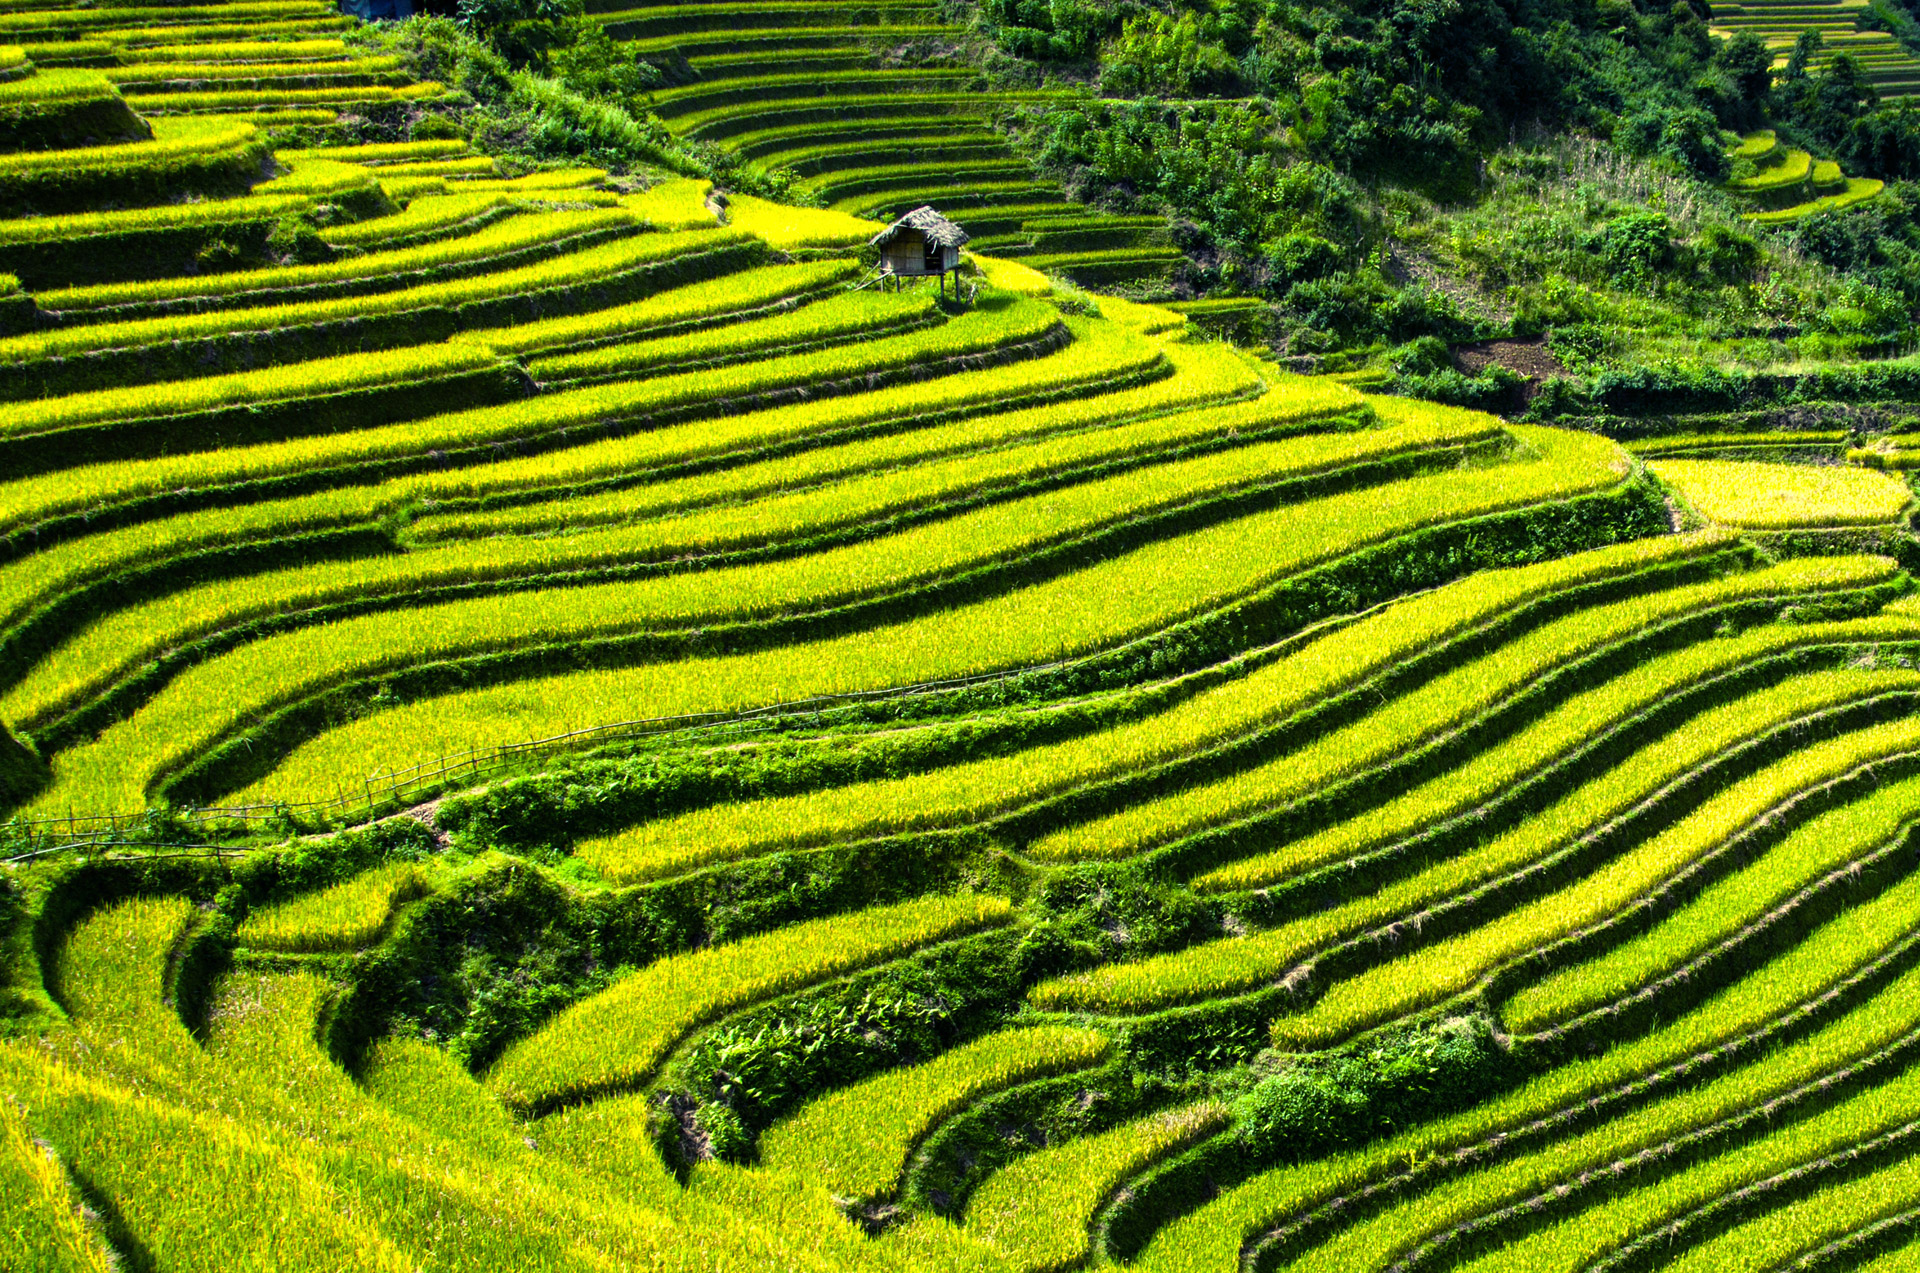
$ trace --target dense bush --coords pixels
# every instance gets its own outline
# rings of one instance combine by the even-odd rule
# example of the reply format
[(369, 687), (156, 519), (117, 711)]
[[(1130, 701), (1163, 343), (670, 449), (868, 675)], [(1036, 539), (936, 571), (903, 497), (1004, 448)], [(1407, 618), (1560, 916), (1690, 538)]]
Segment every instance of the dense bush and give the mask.
[(1257, 1077), (1236, 1105), (1238, 1136), (1263, 1161), (1303, 1157), (1333, 1145), (1358, 1142), (1405, 1127), (1438, 1113), (1465, 1107), (1511, 1080), (1512, 1064), (1496, 1042), (1492, 1020), (1476, 1014), (1398, 1030), (1348, 1051), (1323, 1055), (1266, 1054), (1254, 1064)]

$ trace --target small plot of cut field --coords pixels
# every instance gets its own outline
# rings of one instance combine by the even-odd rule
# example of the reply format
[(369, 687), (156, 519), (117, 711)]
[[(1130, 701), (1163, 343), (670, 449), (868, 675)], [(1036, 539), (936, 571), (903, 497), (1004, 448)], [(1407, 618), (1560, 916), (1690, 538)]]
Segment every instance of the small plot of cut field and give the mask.
[(1667, 458), (1650, 461), (1648, 469), (1670, 485), (1704, 518), (1723, 525), (1759, 530), (1887, 524), (1896, 520), (1912, 501), (1912, 490), (1899, 478), (1854, 467)]

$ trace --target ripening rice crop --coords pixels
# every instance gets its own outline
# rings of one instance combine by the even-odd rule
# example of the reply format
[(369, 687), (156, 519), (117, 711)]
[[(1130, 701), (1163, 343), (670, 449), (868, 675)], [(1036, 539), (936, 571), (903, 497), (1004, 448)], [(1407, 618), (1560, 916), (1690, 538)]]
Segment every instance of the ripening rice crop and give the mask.
[(0, 155), (0, 189), (32, 181), (55, 181), (81, 174), (97, 175), (121, 172), (161, 172), (185, 162), (232, 153), (237, 154), (262, 145), (258, 130), (251, 123), (213, 119), (183, 118), (153, 121), (154, 139), (121, 144), (50, 151), (17, 151)]
[(148, 113), (255, 111), (294, 106), (378, 104), (419, 100), (444, 95), (445, 87), (432, 81), (421, 81), (394, 88), (379, 86), (323, 88), (228, 90), (151, 94), (125, 94), (125, 101), (136, 110)]
[(170, 1268), (285, 1268), (312, 1265), (403, 1273), (414, 1264), (382, 1235), (351, 1223), (338, 1210), (344, 1201), (326, 1177), (320, 1155), (312, 1149), (291, 1152), (230, 1119), (191, 1112), (172, 1091), (164, 1099), (132, 1090), (131, 1085), (85, 1077), (19, 1049), (0, 1050), (0, 1082), (33, 1112), (34, 1131), (61, 1145), (70, 1161), (86, 1163), (88, 1185), (112, 1197), (119, 1221), (141, 1235), (143, 1250)]
[[(444, 752), (545, 736), (574, 727), (571, 704), (596, 704), (596, 722), (702, 711), (728, 711), (821, 694), (915, 684), (1053, 661), (1102, 649), (1226, 603), (1278, 578), (1425, 525), (1610, 487), (1618, 481), (1614, 448), (1570, 434), (1544, 436), (1541, 460), (1411, 479), (1398, 488), (1405, 498), (1386, 510), (1365, 490), (1238, 518), (1196, 533), (1157, 542), (998, 598), (854, 635), (763, 654), (554, 678), (480, 691), (406, 709), (409, 733), (395, 732), (396, 716), (370, 718), (368, 731), (351, 740), (358, 760), (403, 767)], [(743, 843), (675, 839), (637, 851), (608, 851), (598, 865), (620, 877), (647, 875), (742, 853), (764, 843), (760, 827)], [(1195, 559), (1213, 564), (1204, 577), (1182, 567)]]
[[(658, 429), (533, 456), (504, 459), (411, 479), (411, 489), (428, 498), (447, 498), (528, 487), (573, 483), (887, 422), (908, 423), (945, 409), (956, 412), (1092, 384), (1143, 377), (1167, 368), (1159, 346), (1108, 327), (1095, 327), (1087, 337), (1050, 356), (982, 372), (959, 371), (941, 380)], [(430, 447), (557, 433), (573, 425), (607, 419), (609, 405), (660, 403), (661, 384), (602, 386), (390, 428), (361, 430), (354, 434), (77, 468), (0, 486), (0, 527), (27, 525), (53, 515), (166, 491), (280, 476), (351, 460), (376, 458), (398, 446), (411, 453)], [(740, 385), (749, 370), (730, 368), (675, 379), (682, 387)], [(1352, 393), (1331, 384), (1315, 396), (1329, 407), (1354, 402)]]
[(1920, 1205), (1920, 1158), (1909, 1155), (1866, 1175), (1835, 1183), (1809, 1197), (1774, 1209), (1695, 1247), (1667, 1266), (1674, 1273), (1742, 1273), (1778, 1267), (1784, 1262), (1815, 1255), (1823, 1246), (1882, 1220), (1901, 1215)]
[[(757, 480), (764, 487), (751, 510), (737, 508), (702, 517), (711, 524), (732, 523), (731, 530), (706, 542), (711, 547), (763, 538), (814, 533), (903, 510), (1017, 488), (1022, 481), (1150, 453), (1147, 447), (1230, 437), (1237, 426), (1263, 418), (1259, 401), (1073, 434), (915, 466), (854, 475), (824, 487), (782, 493), (777, 475), (817, 468), (832, 457), (810, 452), (802, 461), (768, 461), (764, 472), (734, 470), (726, 479), (689, 479), (646, 490), (548, 506), (525, 506), (505, 514), (447, 521), (469, 534), (505, 524), (537, 527), (548, 519), (636, 521), (651, 502), (656, 509), (716, 502)], [(1257, 448), (1239, 452), (1255, 462), (1232, 476), (1253, 483), (1272, 476)], [(1373, 453), (1371, 446), (1359, 446), (1351, 453), (1358, 459)], [(442, 534), (440, 525), (429, 521), (424, 530)], [(1390, 448), (1394, 439), (1368, 437), (1364, 443), (1386, 441)], [(882, 449), (868, 444), (854, 444), (868, 452)]]
[(983, 277), (994, 287), (1031, 296), (1046, 296), (1053, 292), (1053, 282), (1039, 271), (1015, 261), (974, 254), (970, 258)]
[(621, 206), (643, 218), (648, 223), (662, 230), (689, 230), (713, 227), (720, 223), (706, 202), (711, 186), (706, 181), (688, 178), (664, 180), (642, 192), (623, 196)]
[(450, 194), (427, 196), (414, 200), (400, 213), (326, 228), (324, 237), (327, 244), (338, 248), (371, 250), (390, 243), (415, 240), (455, 231), (464, 226), (507, 213), (516, 206), (512, 198), (504, 194), (480, 195)]
[[(1004, 148), (999, 115), (1065, 97), (930, 90), (974, 71), (876, 65), (945, 40), (924, 4), (685, 7), (590, 15), (694, 73), (661, 99), (684, 155), (795, 169), (826, 208), (788, 208), (641, 165), (498, 175), (490, 138), (323, 144), (434, 131), (437, 95), (321, 0), (53, 10), (0, 0), (0, 109), (152, 110), (153, 140), (0, 156), (0, 196), (22, 216), (0, 221), (0, 450), (26, 460), (0, 478), (0, 795), (52, 778), (9, 812), (48, 819), (204, 799), (250, 805), (246, 858), (191, 842), (241, 824), (155, 816), (42, 889), (37, 858), (0, 871), (0, 1015), (37, 1012), (0, 1042), (0, 1262), (63, 1267), (1038, 1273), (1115, 1263), (1150, 1273), (1454, 1268), (1479, 1273), (1615, 1268), (1900, 1267), (1920, 1188), (1907, 1138), (1919, 1124), (1920, 845), (1920, 606), (1902, 569), (1906, 483), (1858, 469), (1700, 460), (1722, 446), (1836, 449), (1845, 430), (1651, 435), (1633, 444), (1355, 388), (1207, 338), (1187, 320), (1256, 301), (1142, 302), (1080, 290), (1137, 274), (1148, 297), (1177, 259), (1162, 218), (1094, 216)], [(871, 286), (873, 220), (929, 201), (975, 235), (959, 301)], [(1498, 1057), (1463, 1085), (1400, 1046), (1422, 1021), (1468, 1024)], [(1769, 136), (1744, 147), (1772, 185), (1836, 207), (1858, 192)], [(1276, 1149), (1238, 1093), (1304, 1078)], [(433, 852), (352, 874), (331, 854), (404, 841)], [(428, 827), (351, 828), (360, 800), (405, 803)], [(554, 114), (549, 80), (514, 77)], [(1897, 437), (1859, 462), (1901, 464)]]
[[(468, 154), (468, 143), (458, 139), (425, 139), (402, 142), (374, 143), (313, 149), (277, 148), (275, 154), (276, 162), (295, 167), (305, 161), (316, 159), (335, 162), (383, 165), (449, 158)], [(268, 48), (298, 47), (273, 45)]]
[(165, 517), (64, 540), (20, 560), (0, 563), (0, 630), (67, 589), (179, 554), (261, 540), (295, 536), (370, 521), (405, 495), (363, 486)]
[[(1916, 678), (1905, 672), (1844, 670), (1803, 675), (1699, 714), (1606, 772), (1563, 795), (1558, 802), (1470, 852), (1437, 861), (1369, 893), (1357, 894), (1319, 913), (1243, 937), (1228, 938), (1169, 954), (1108, 966), (1041, 984), (1032, 992), (1036, 1002), (1051, 1007), (1101, 1007), (1135, 1012), (1273, 981), (1323, 948), (1404, 918), (1547, 859), (1721, 753), (1771, 730), (1842, 704), (1915, 689)], [(1443, 980), (1449, 971), (1467, 976), (1457, 965), (1427, 965)], [(1423, 993), (1409, 980), (1395, 990), (1418, 1001)], [(1791, 771), (1775, 775), (1790, 781)]]
[[(1785, 1171), (1804, 1167), (1896, 1130), (1920, 1115), (1920, 1073), (1909, 1070), (1833, 1106), (1816, 1110), (1752, 1143), (1736, 1147), (1667, 1178), (1612, 1195), (1603, 1206), (1525, 1238), (1466, 1266), (1473, 1273), (1571, 1273), (1659, 1225)], [(1762, 1094), (1750, 1087), (1744, 1095), (1752, 1102)], [(1706, 1120), (1695, 1113), (1695, 1124)], [(1770, 1066), (1778, 1073), (1787, 1067)]]
[(1066, 1026), (1036, 1026), (994, 1033), (944, 1053), (931, 1060), (834, 1091), (765, 1133), (760, 1140), (760, 1164), (775, 1170), (797, 1172), (841, 1197), (881, 1197), (893, 1188), (917, 1139), (947, 1116), (978, 1097), (1044, 1075), (1092, 1065), (1108, 1054), (1111, 1040), (1097, 1031)]
[(1477, 929), (1339, 983), (1308, 1011), (1275, 1020), (1275, 1039), (1289, 1043), (1328, 1041), (1464, 991), (1502, 962), (1538, 948), (1567, 933), (1603, 920), (1730, 838), (1797, 793), (1834, 779), (1873, 761), (1920, 747), (1920, 722), (1898, 721), (1814, 744), (1714, 796), (1685, 819), (1601, 867), (1585, 879)]
[(749, 196), (731, 196), (727, 209), (728, 223), (783, 250), (856, 246), (864, 243), (882, 228), (881, 224), (838, 212), (819, 209), (796, 208), (772, 203)]
[(541, 213), (511, 217), (471, 233), (397, 250), (350, 257), (324, 264), (289, 266), (232, 273), (89, 286), (41, 292), (36, 298), (44, 309), (62, 310), (155, 304), (189, 298), (218, 297), (227, 305), (251, 303), (253, 294), (357, 282), (376, 284), (383, 288), (403, 286), (409, 275), (526, 252), (536, 248), (558, 250), (570, 240), (603, 236), (632, 228), (635, 218), (620, 209)]
[(135, 898), (96, 911), (70, 933), (58, 954), (55, 992), (68, 1012), (79, 1018), (154, 1023), (164, 1019), (166, 956), (194, 914), (190, 902), (180, 897)]
[(569, 253), (518, 268), (364, 296), (352, 296), (103, 324), (92, 324), (0, 339), (0, 362), (13, 363), (99, 350), (219, 337), (242, 331), (257, 331), (450, 306), (572, 285), (581, 285), (719, 246), (714, 235), (690, 237), (648, 233)]
[(371, 870), (341, 883), (292, 900), (252, 911), (238, 929), (237, 940), (248, 947), (296, 953), (354, 949), (376, 941), (397, 904), (425, 894), (430, 884), (422, 867), (412, 863), (399, 863)]
[(1509, 642), (1490, 655), (1452, 671), (1346, 728), (1258, 767), (1050, 835), (1030, 847), (1041, 858), (1116, 857), (1304, 795), (1465, 723), (1494, 703), (1575, 658), (1592, 653), (1648, 627), (1707, 606), (1769, 596), (1786, 599), (1805, 592), (1854, 588), (1892, 578), (1892, 562), (1875, 558), (1790, 561), (1777, 568), (1631, 600), (1583, 612)]
[[(885, 370), (904, 352), (961, 358), (1044, 337), (1057, 320), (1039, 306), (894, 336), (849, 349), (829, 349), (798, 356), (678, 373), (640, 382), (619, 382), (387, 426), (154, 459), (98, 464), (16, 482), (0, 489), (0, 525), (18, 525), (97, 503), (184, 487), (243, 481), (558, 432), (565, 429), (728, 402), (816, 383), (820, 377), (850, 377)], [(146, 327), (143, 321), (106, 328)]]
[[(1476, 1107), (1313, 1162), (1261, 1172), (1159, 1231), (1138, 1264), (1146, 1273), (1178, 1273), (1229, 1266), (1246, 1235), (1406, 1169), (1408, 1165), (1475, 1145), (1679, 1064), (1769, 1025), (1848, 979), (1910, 933), (1909, 925), (1920, 921), (1920, 880), (1910, 879), (1822, 926), (1805, 940), (1665, 1026), (1642, 1037), (1620, 1041), (1600, 1055), (1557, 1066)], [(1909, 971), (1861, 1006), (1779, 1060), (1791, 1083), (1802, 1082), (1849, 1055), (1866, 1056), (1915, 1029), (1914, 996), (1920, 993), (1920, 975)], [(1717, 1088), (1723, 1116), (1749, 1107), (1749, 1091), (1731, 1083)]]
[(56, 1270), (60, 1273), (108, 1273), (113, 1267), (105, 1248), (85, 1227), (74, 1191), (53, 1148), (39, 1140), (13, 1096), (0, 1098), (0, 1236), (6, 1241), (9, 1257), (23, 1268)]
[(1200, 750), (1283, 718), (1320, 697), (1354, 685), (1413, 650), (1486, 621), (1513, 606), (1579, 583), (1622, 575), (1652, 563), (1711, 549), (1717, 539), (1648, 541), (1543, 566), (1484, 575), (1403, 604), (1306, 646), (1288, 658), (1197, 696), (1161, 715), (1095, 736), (914, 776), (801, 796), (764, 799), (664, 820), (582, 848), (607, 862), (672, 858), (701, 844), (709, 850), (786, 847), (905, 830), (991, 814), (1097, 779)]
[[(580, 496), (563, 488), (558, 497), (479, 512), (427, 513), (412, 526), (419, 540), (544, 530), (628, 521), (708, 503), (762, 497), (832, 479), (865, 475), (878, 484), (905, 483), (904, 475), (885, 476), (887, 471), (958, 456), (943, 468), (920, 467), (912, 480), (910, 503), (935, 503), (943, 491), (980, 488), (1052, 468), (1179, 447), (1238, 432), (1308, 430), (1347, 402), (1338, 397), (1280, 392), (1247, 399), (1261, 385), (1244, 364), (1206, 347), (1169, 346), (1165, 353), (1174, 374), (1140, 387), (1100, 395), (1097, 399), (974, 416), (951, 425), (907, 429), (901, 433), (808, 450), (757, 463), (743, 462), (719, 472)], [(1224, 405), (1180, 410), (1198, 403), (1239, 398)]]
[[(1291, 439), (1216, 452), (984, 507), (888, 535), (781, 561), (546, 592), (528, 591), (414, 609), (419, 624), (403, 635), (384, 614), (349, 619), (255, 642), (188, 675), (229, 705), (224, 712), (198, 707), (199, 731), (217, 731), (235, 713), (266, 706), (250, 690), (270, 686), (280, 702), (348, 676), (487, 648), (651, 629), (682, 629), (720, 622), (750, 622), (849, 603), (1033, 552), (1112, 523), (1255, 484), (1318, 472), (1359, 459), (1432, 445), (1440, 436), (1382, 430)], [(760, 513), (774, 522), (740, 521), (731, 505), (674, 519), (504, 544), (493, 540), (459, 541), (409, 554), (312, 565), (189, 589), (113, 616), (38, 665), (4, 700), (13, 719), (40, 720), (103, 686), (114, 673), (210, 630), (262, 614), (375, 592), (513, 574), (552, 574), (754, 542), (845, 513), (834, 491)], [(175, 732), (174, 754), (193, 745), (186, 732)]]
[(151, 207), (0, 220), (0, 247), (18, 244), (40, 243), (128, 232), (236, 222), (279, 215), (305, 207), (309, 201), (304, 196), (267, 194), (240, 198)]
[(1906, 779), (1809, 821), (1753, 864), (1705, 890), (1699, 897), (1645, 934), (1589, 962), (1563, 968), (1518, 993), (1502, 1007), (1509, 1028), (1528, 1032), (1602, 1005), (1664, 975), (1762, 918), (1801, 889), (1895, 841), (1920, 813), (1920, 780)]
[(529, 372), (542, 383), (594, 381), (658, 374), (661, 369), (742, 361), (784, 352), (793, 353), (829, 344), (873, 339), (899, 329), (932, 322), (938, 317), (931, 296), (859, 292), (835, 296), (789, 312), (706, 330), (627, 343), (602, 345), (586, 351), (537, 359), (529, 364)]
[[(1879, 1020), (1854, 1018), (1822, 1035), (1825, 1050), (1801, 1045), (1704, 1085), (1624, 1115), (1585, 1135), (1563, 1138), (1544, 1149), (1459, 1178), (1345, 1232), (1292, 1267), (1303, 1272), (1326, 1260), (1343, 1269), (1377, 1270), (1453, 1224), (1518, 1203), (1590, 1171), (1670, 1142), (1672, 1137), (1734, 1115), (1820, 1077), (1830, 1066), (1863, 1055), (1862, 1044), (1887, 1038), (1887, 1018), (1901, 1015), (1882, 1008)], [(1649, 1191), (1658, 1194), (1710, 1180), (1721, 1189), (1735, 1188), (1907, 1121), (1920, 1111), (1920, 1077), (1900, 1080), (1712, 1161), (1701, 1171)], [(1543, 1270), (1569, 1267), (1568, 1255), (1529, 1241), (1517, 1249), (1540, 1262), (1504, 1266)], [(1605, 1209), (1610, 1220), (1631, 1220), (1637, 1204), (1658, 1216), (1648, 1199), (1631, 1196), (1620, 1210)]]
[[(638, 433), (532, 456), (417, 479), (423, 497), (449, 499), (538, 487), (556, 488), (708, 458), (749, 455), (757, 451), (886, 429), (907, 430), (1036, 400), (1057, 403), (1144, 381), (1162, 382), (1178, 364), (1161, 345), (1108, 325), (1094, 325), (1067, 318), (1072, 343), (1044, 355), (986, 369), (966, 370), (956, 363), (937, 378)], [(1357, 395), (1331, 384), (1313, 387), (1303, 395), (1320, 415), (1356, 405)], [(1209, 397), (1221, 382), (1210, 376), (1200, 392)], [(1248, 390), (1255, 383), (1239, 368), (1235, 378)]]
[(847, 277), (853, 269), (843, 260), (765, 267), (672, 289), (627, 305), (576, 315), (462, 333), (455, 339), (483, 345), (502, 354), (524, 355), (559, 349), (589, 347), (659, 329), (676, 329), (725, 320), (817, 292)]
[(1023, 1269), (1062, 1268), (1085, 1256), (1088, 1244), (1087, 1225), (1099, 1205), (1122, 1183), (1148, 1165), (1224, 1125), (1228, 1111), (1219, 1104), (1203, 1103), (1172, 1109), (1092, 1136), (1071, 1140), (1029, 1154), (994, 1175), (970, 1200), (966, 1213), (967, 1233), (1003, 1251)]
[(1893, 521), (1911, 501), (1913, 495), (1905, 483), (1894, 476), (1853, 467), (1774, 464), (1756, 462), (1666, 459), (1650, 462), (1649, 469), (1676, 489), (1702, 516), (1721, 524), (1753, 529), (1874, 524)]
[(1510, 739), (1477, 753), (1470, 761), (1398, 797), (1286, 845), (1214, 868), (1194, 880), (1200, 890), (1219, 892), (1269, 885), (1363, 852), (1387, 846), (1494, 799), (1530, 773), (1662, 703), (1669, 696), (1772, 655), (1814, 646), (1898, 642), (1920, 636), (1920, 627), (1907, 615), (1891, 613), (1868, 619), (1832, 624), (1768, 624), (1727, 639), (1699, 643), (1652, 658), (1601, 686), (1574, 697)]
[(95, 424), (152, 418), (154, 429), (166, 429), (165, 418), (233, 407), (295, 401), (401, 382), (415, 382), (479, 370), (495, 365), (497, 360), (483, 348), (455, 343), (347, 355), (194, 380), (158, 382), (10, 404), (0, 425), (0, 439)]

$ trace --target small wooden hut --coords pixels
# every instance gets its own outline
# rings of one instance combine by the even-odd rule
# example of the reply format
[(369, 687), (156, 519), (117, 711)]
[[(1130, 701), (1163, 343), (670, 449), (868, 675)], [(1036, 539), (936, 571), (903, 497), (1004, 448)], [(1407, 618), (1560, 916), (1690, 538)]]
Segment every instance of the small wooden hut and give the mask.
[(897, 278), (938, 277), (943, 292), (946, 272), (959, 270), (960, 248), (970, 239), (966, 232), (930, 207), (924, 205), (903, 215), (869, 240), (881, 253), (879, 268), (882, 275)]

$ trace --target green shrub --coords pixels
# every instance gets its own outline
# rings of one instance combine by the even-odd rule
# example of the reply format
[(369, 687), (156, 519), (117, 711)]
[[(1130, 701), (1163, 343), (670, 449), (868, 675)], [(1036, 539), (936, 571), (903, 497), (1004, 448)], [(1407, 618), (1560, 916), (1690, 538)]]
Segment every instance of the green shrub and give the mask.
[(1326, 1055), (1267, 1054), (1255, 1063), (1253, 1084), (1234, 1106), (1236, 1134), (1256, 1157), (1265, 1161), (1300, 1160), (1336, 1145), (1362, 1143), (1381, 1134), (1402, 1130), (1435, 1115), (1464, 1108), (1511, 1082), (1519, 1067), (1496, 1040), (1494, 1022), (1482, 1013), (1384, 1033), (1352, 1050)]

